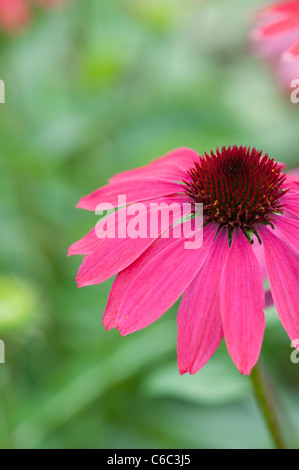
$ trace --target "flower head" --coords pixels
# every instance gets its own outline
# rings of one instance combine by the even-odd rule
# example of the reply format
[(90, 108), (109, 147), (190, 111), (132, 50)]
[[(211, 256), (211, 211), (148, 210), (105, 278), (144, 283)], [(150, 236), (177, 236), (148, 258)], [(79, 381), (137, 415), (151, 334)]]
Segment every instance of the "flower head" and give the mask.
[(28, 24), (31, 18), (31, 8), (30, 4), (34, 2), (44, 7), (50, 7), (62, 2), (64, 0), (33, 0), (33, 2), (29, 0), (0, 0), (0, 28), (6, 32), (11, 33), (17, 32), (21, 29)]
[(281, 173), (277, 163), (269, 159), (266, 154), (262, 159), (262, 152), (241, 147), (233, 147), (212, 153), (200, 159), (188, 173), (191, 179), (186, 182), (188, 195), (197, 202), (203, 203), (205, 216), (207, 221), (214, 221), (229, 228), (240, 227), (245, 231), (254, 228), (257, 223), (269, 221), (274, 213), (281, 210), (281, 197), (287, 190), (282, 188), (285, 177)]
[[(299, 338), (299, 273), (298, 246), (299, 224), (298, 216), (299, 182), (296, 174), (290, 176), (282, 173), (284, 166), (254, 149), (233, 146), (200, 156), (191, 149), (178, 149), (144, 167), (118, 174), (111, 179), (108, 185), (81, 199), (77, 206), (89, 210), (95, 210), (99, 203), (106, 202), (116, 207), (119, 194), (126, 195), (127, 206), (101, 220), (89, 234), (70, 247), (69, 254), (86, 254), (77, 276), (79, 287), (102, 282), (117, 273), (102, 321), (107, 329), (115, 327), (124, 335), (134, 332), (154, 322), (183, 295), (178, 314), (178, 365), (181, 373), (195, 373), (209, 360), (224, 336), (231, 357), (241, 373), (249, 374), (259, 356), (265, 328), (263, 279), (269, 278), (271, 290), (266, 296), (266, 304), (273, 298), (282, 324), (292, 340)], [(107, 226), (113, 218), (118, 228), (127, 229), (132, 223), (132, 208), (137, 201), (144, 209), (146, 217), (142, 219), (144, 224), (157, 208), (156, 203), (177, 204), (171, 220), (162, 218), (156, 233), (135, 237), (125, 235), (112, 237), (112, 228), (105, 238), (97, 238), (97, 228)], [(190, 234), (185, 229), (190, 220), (196, 223), (197, 215), (194, 206), (202, 203), (203, 225), (197, 226), (191, 235), (203, 237), (203, 243), (195, 249), (186, 249), (186, 243)], [(188, 203), (189, 213), (182, 218), (180, 209)], [(178, 226), (182, 229), (179, 237), (173, 235)], [(125, 211), (131, 211), (128, 219), (123, 217)], [(169, 236), (165, 237), (167, 228)]]
[(299, 79), (299, 0), (291, 0), (277, 3), (266, 8), (257, 16), (260, 21), (259, 25), (252, 33), (252, 39), (258, 51), (262, 56), (270, 58), (278, 68), (280, 78), (288, 88), (294, 79)]

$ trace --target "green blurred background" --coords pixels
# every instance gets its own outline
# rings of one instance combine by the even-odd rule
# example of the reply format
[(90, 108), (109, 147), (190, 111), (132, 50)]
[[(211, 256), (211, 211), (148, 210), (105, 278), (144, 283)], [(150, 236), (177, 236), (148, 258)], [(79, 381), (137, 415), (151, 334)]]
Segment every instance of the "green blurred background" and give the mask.
[[(79, 198), (102, 185), (116, 172), (142, 165), (178, 146), (188, 146), (200, 152), (223, 145), (236, 144), (256, 146), (290, 167), (298, 165), (298, 110), (280, 90), (270, 70), (251, 54), (247, 36), (252, 23), (252, 15), (260, 1), (242, 2), (236, 0), (70, 0), (66, 6), (53, 12), (37, 12), (34, 23), (24, 32), (13, 37), (0, 35), (1, 77), (6, 83), (6, 104), (0, 106), (0, 337), (6, 344), (6, 364), (0, 364), (0, 448), (255, 448), (272, 446), (252, 393), (248, 378), (239, 375), (223, 343), (208, 364), (195, 376), (179, 376), (176, 363), (176, 305), (156, 323), (144, 330), (123, 338), (115, 331), (105, 332), (101, 319), (112, 281), (78, 290), (74, 281), (81, 257), (66, 258), (67, 247), (85, 234), (96, 221), (96, 215), (74, 208)], [(290, 342), (273, 309), (267, 312), (267, 326), (262, 354), (278, 390), (280, 415), (290, 444), (299, 445), (299, 365), (290, 362)]]

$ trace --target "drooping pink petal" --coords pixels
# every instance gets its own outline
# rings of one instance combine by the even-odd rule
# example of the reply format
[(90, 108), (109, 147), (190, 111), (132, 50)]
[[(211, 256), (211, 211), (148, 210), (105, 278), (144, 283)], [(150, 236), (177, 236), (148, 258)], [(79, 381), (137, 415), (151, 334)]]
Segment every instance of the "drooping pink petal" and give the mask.
[(262, 36), (266, 37), (287, 32), (290, 30), (299, 28), (298, 27), (298, 23), (299, 19), (298, 19), (297, 15), (295, 16), (291, 16), (285, 19), (283, 19), (279, 21), (268, 24), (265, 26), (260, 28), (259, 30)]
[(288, 193), (280, 199), (284, 205), (284, 209), (289, 212), (299, 217), (299, 192), (295, 192), (293, 191)]
[[(294, 80), (297, 80), (299, 76), (299, 56), (296, 56), (290, 53), (290, 49), (289, 49), (283, 53), (279, 65), (279, 77), (285, 85), (292, 93), (291, 97), (293, 102), (293, 97), (296, 99), (298, 95), (298, 88), (296, 84), (294, 86)], [(299, 28), (298, 31), (297, 38), (299, 34)]]
[(277, 162), (277, 166), (282, 170), (288, 167), (287, 166), (285, 163), (281, 162)]
[(299, 68), (299, 15), (298, 2), (294, 5), (296, 3), (287, 1), (282, 5), (271, 5), (262, 12), (259, 16), (263, 23), (252, 32), (251, 36), (255, 48), (260, 55), (271, 58), (273, 63), (277, 67), (278, 77), (289, 91), (293, 81), (298, 78)]
[(268, 278), (268, 276), (266, 264), (264, 252), (262, 245), (259, 243), (257, 239), (256, 240), (255, 238), (254, 243), (252, 246), (253, 251), (258, 261), (262, 275), (263, 280), (269, 279)]
[[(112, 229), (112, 233), (109, 233), (109, 229), (106, 230), (107, 236), (113, 237), (114, 233), (117, 234), (120, 225), (120, 232), (124, 233), (124, 229), (123, 225), (127, 225), (131, 217), (125, 217), (129, 208), (124, 207), (100, 220), (94, 228), (89, 233), (69, 247), (68, 252), (68, 256), (75, 255), (87, 255), (92, 253), (98, 246), (99, 242), (99, 238), (97, 235), (97, 230), (105, 225), (109, 228), (111, 220)], [(173, 198), (169, 197), (156, 199), (155, 201), (146, 201), (143, 203), (146, 210), (150, 211), (153, 203), (160, 204), (169, 204), (167, 205), (172, 208), (172, 204), (178, 205), (179, 204), (183, 213), (183, 204), (188, 202), (188, 198), (184, 195)], [(162, 228), (160, 219), (157, 229), (157, 237), (162, 229)], [(166, 206), (161, 213), (161, 218), (166, 212)], [(174, 216), (175, 216), (173, 220), (177, 220), (176, 209)]]
[(122, 181), (118, 183), (109, 184), (100, 188), (89, 195), (82, 198), (77, 205), (78, 208), (94, 211), (100, 203), (106, 203), (116, 207), (118, 206), (119, 196), (126, 196), (126, 200), (127, 204), (148, 200), (156, 199), (160, 197), (181, 193), (184, 187), (180, 184), (153, 178), (140, 178), (126, 181)]
[(263, 310), (265, 301), (264, 296), (262, 277), (258, 262), (248, 241), (241, 229), (235, 229), (233, 233), (233, 239), (222, 274), (220, 291), (221, 305), (221, 312), (226, 343), (230, 354), (235, 364), (241, 373), (249, 375), (253, 366), (256, 364), (260, 353), (263, 337), (265, 325), (265, 320)]
[(263, 12), (277, 13), (292, 14), (298, 14), (299, 16), (299, 4), (298, 0), (293, 0), (285, 1), (285, 0), (282, 2), (277, 2), (268, 6), (264, 8)]
[(13, 33), (17, 31), (23, 27), (30, 19), (30, 13), (29, 6), (27, 2), (23, 0), (0, 0), (0, 23), (1, 27), (7, 32)]
[(299, 338), (299, 285), (298, 281), (299, 277), (299, 259), (293, 251), (267, 227), (261, 226), (258, 230), (263, 243), (271, 290), (276, 308), (282, 324), (292, 341)]
[(114, 183), (130, 179), (145, 178), (151, 177), (171, 181), (183, 181), (187, 176), (186, 171), (194, 166), (195, 161), (199, 162), (199, 155), (194, 150), (187, 148), (178, 148), (159, 158), (147, 165), (140, 168), (130, 170), (114, 175), (109, 181)]
[(299, 55), (299, 38), (298, 40), (294, 42), (290, 48), (286, 51), (286, 54), (288, 54), (291, 60), (292, 58), (294, 59), (298, 57)]
[[(107, 232), (110, 236), (103, 238), (99, 238), (95, 248), (84, 260), (79, 269), (76, 279), (79, 288), (80, 287), (101, 283), (124, 269), (139, 257), (154, 241), (162, 232), (173, 223), (181, 219), (184, 213), (184, 207), (179, 203), (183, 200), (178, 197), (176, 200), (177, 203), (169, 218), (169, 205), (166, 204), (162, 206), (156, 205), (153, 209), (149, 202), (143, 204), (140, 213), (144, 215), (146, 224), (143, 236), (134, 238), (128, 233), (129, 225), (135, 216), (127, 215), (125, 219), (121, 216), (126, 210), (125, 208), (115, 213), (110, 215), (98, 224), (97, 230), (109, 221), (114, 215), (118, 218), (120, 215), (120, 220), (116, 219), (116, 221)], [(151, 236), (151, 224), (155, 213), (162, 218), (158, 218), (157, 231), (155, 235)], [(124, 235), (122, 239), (118, 234), (122, 232)], [(163, 214), (167, 215), (164, 218)]]
[(139, 268), (142, 269), (142, 266), (146, 266), (151, 260), (159, 252), (161, 257), (165, 251), (169, 248), (169, 244), (173, 244), (177, 240), (158, 237), (160, 238), (156, 239), (151, 246), (134, 262), (118, 274), (115, 279), (111, 289), (103, 317), (103, 324), (107, 330), (109, 330), (117, 326), (121, 304), (126, 292), (133, 281)]
[(299, 179), (297, 174), (295, 172), (294, 174), (290, 172), (286, 175), (286, 179), (284, 185), (285, 188), (289, 188), (293, 191), (299, 191)]
[[(99, 233), (99, 229), (106, 227), (105, 232), (108, 238), (115, 238), (123, 238), (119, 235), (118, 231), (120, 227), (120, 232), (126, 231), (127, 225), (131, 217), (127, 217), (127, 207), (125, 207), (113, 212), (100, 220), (97, 224), (88, 234), (78, 241), (71, 245), (68, 251), (68, 256), (73, 255), (88, 255), (92, 253), (96, 248), (101, 246), (102, 243), (98, 243), (101, 238), (97, 235)], [(145, 209), (150, 211), (150, 203), (145, 202)]]
[(298, 168), (294, 168), (290, 170), (289, 169), (288, 175), (290, 175), (294, 177), (295, 177), (299, 184), (299, 170)]
[(97, 236), (96, 235), (96, 231), (94, 227), (89, 233), (79, 240), (70, 246), (68, 250), (68, 256), (75, 255), (87, 255), (93, 252), (96, 248), (99, 240)]
[(208, 252), (209, 247), (216, 233), (217, 228), (212, 224), (204, 229), (203, 246), (197, 249), (185, 249), (186, 238), (165, 240), (157, 240), (144, 255), (117, 277), (110, 296), (103, 320), (106, 327), (110, 328), (115, 325), (122, 335), (131, 333), (147, 326), (155, 321), (175, 303), (197, 274)]
[(296, 253), (299, 254), (299, 220), (293, 219), (284, 216), (276, 215), (273, 218), (274, 226), (278, 228)]
[(263, 57), (274, 58), (276, 62), (278, 57), (282, 55), (287, 48), (291, 45), (293, 41), (297, 36), (297, 30), (289, 31), (283, 34), (265, 36), (261, 28), (257, 28), (252, 32), (250, 36), (253, 42), (254, 48), (259, 55)]
[(184, 294), (180, 306), (178, 314), (178, 366), (181, 374), (188, 372), (192, 374), (196, 373), (210, 358), (217, 348), (223, 337), (223, 332), (222, 321), (220, 313), (220, 281), (223, 268), (229, 250), (228, 239), (228, 233), (226, 229), (222, 229), (210, 248), (206, 259), (202, 268)]

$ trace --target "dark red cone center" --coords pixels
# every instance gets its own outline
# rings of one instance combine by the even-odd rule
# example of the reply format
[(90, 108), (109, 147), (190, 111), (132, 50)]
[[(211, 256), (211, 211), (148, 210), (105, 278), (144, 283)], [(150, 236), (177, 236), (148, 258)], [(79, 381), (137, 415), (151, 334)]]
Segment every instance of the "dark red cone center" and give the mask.
[(206, 154), (200, 157), (200, 161), (195, 163), (193, 168), (188, 171), (189, 179), (185, 181), (187, 194), (196, 202), (203, 204), (203, 211), (207, 221), (214, 221), (229, 228), (240, 227), (245, 231), (253, 229), (257, 223), (270, 221), (273, 213), (282, 212), (283, 207), (280, 199), (288, 190), (281, 188), (285, 178), (277, 163), (266, 154), (262, 157), (262, 152), (255, 149), (234, 146), (227, 148), (223, 147), (221, 151), (217, 149), (216, 153)]

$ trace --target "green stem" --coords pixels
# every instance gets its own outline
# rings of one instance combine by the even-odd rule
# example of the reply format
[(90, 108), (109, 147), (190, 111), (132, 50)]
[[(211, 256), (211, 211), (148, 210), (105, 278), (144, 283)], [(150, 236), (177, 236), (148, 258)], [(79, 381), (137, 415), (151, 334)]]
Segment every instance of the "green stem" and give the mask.
[(255, 395), (266, 422), (276, 448), (279, 449), (285, 449), (286, 447), (282, 435), (282, 431), (276, 414), (270, 389), (267, 385), (265, 381), (263, 372), (261, 367), (259, 363), (252, 369), (250, 377), (254, 389)]

